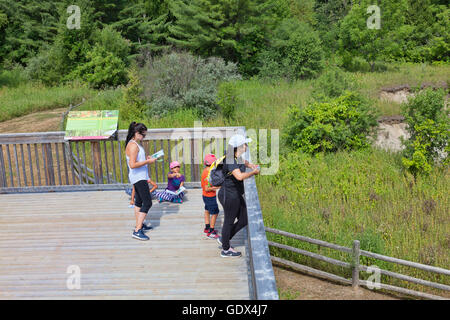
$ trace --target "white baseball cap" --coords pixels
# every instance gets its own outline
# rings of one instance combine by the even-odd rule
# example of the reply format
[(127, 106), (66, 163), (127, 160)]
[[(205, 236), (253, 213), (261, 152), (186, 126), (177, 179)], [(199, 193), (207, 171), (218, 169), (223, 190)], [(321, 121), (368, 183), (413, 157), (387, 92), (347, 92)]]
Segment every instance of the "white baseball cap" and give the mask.
[(228, 143), (230, 145), (233, 147), (238, 147), (244, 144), (249, 143), (253, 140), (250, 138), (246, 138), (242, 135), (240, 134), (234, 134), (230, 139)]

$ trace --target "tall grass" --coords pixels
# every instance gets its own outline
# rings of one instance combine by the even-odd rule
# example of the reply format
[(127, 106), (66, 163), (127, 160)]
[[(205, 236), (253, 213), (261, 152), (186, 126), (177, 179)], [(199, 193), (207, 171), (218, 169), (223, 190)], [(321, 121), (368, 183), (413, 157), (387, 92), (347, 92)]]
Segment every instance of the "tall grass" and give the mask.
[[(265, 82), (256, 79), (237, 81), (238, 96), (242, 101), (242, 107), (236, 111), (233, 120), (226, 120), (220, 115), (203, 121), (203, 126), (244, 126), (255, 129), (262, 128), (268, 129), (275, 128), (281, 129), (287, 121), (287, 109), (292, 103), (301, 106), (306, 105), (311, 97), (312, 90), (315, 85), (314, 80), (303, 80), (290, 83), (281, 80), (277, 81)], [(358, 91), (370, 101), (375, 109), (379, 110), (381, 115), (398, 115), (401, 111), (401, 105), (396, 103), (383, 101), (379, 99), (380, 90), (384, 87), (396, 86), (403, 84), (408, 84), (413, 87), (425, 83), (450, 82), (450, 64), (436, 65), (414, 64), (394, 64), (389, 66), (388, 70), (383, 72), (365, 73), (360, 72), (348, 73), (354, 80)], [(193, 110), (181, 110), (165, 117), (148, 119), (144, 114), (139, 120), (147, 124), (151, 127), (180, 127), (193, 126), (195, 120), (199, 118)], [(127, 127), (127, 123), (121, 123), (121, 129)]]
[(412, 87), (419, 87), (425, 83), (430, 83), (445, 82), (450, 83), (450, 64), (433, 65), (425, 64), (419, 64), (406, 63), (402, 64), (392, 64), (386, 72), (365, 73), (357, 72), (352, 74), (355, 78), (360, 92), (374, 102), (374, 107), (380, 111), (382, 115), (398, 115), (401, 111), (401, 105), (396, 103), (386, 102), (379, 99), (380, 90), (384, 87), (389, 87), (408, 84)]
[[(260, 198), (265, 225), (290, 232), (315, 238), (350, 247), (353, 240), (358, 239), (361, 243), (361, 249), (404, 259), (446, 268), (450, 265), (450, 217), (449, 213), (450, 173), (448, 167), (444, 169), (435, 168), (429, 176), (421, 176), (416, 179), (401, 169), (400, 155), (375, 149), (353, 152), (344, 152), (314, 157), (305, 154), (293, 153), (281, 159), (279, 172), (273, 176), (261, 176), (257, 177), (258, 191), (265, 196)], [(362, 262), (367, 265), (375, 264), (381, 268), (444, 283), (450, 284), (450, 279), (424, 272), (371, 259), (363, 258)], [(269, 238), (279, 242), (314, 251), (350, 262), (350, 256), (341, 253), (270, 234)], [(273, 254), (318, 267), (326, 271), (332, 271), (349, 276), (348, 271), (280, 250), (273, 249)], [(400, 281), (388, 280), (392, 284), (403, 285)]]
[(0, 88), (0, 122), (39, 111), (49, 110), (58, 108), (67, 107), (71, 104), (77, 104), (84, 98), (89, 99), (94, 93), (94, 91), (85, 87), (74, 84), (55, 87), (47, 87), (39, 84), (31, 83), (23, 83), (15, 87), (5, 87)]

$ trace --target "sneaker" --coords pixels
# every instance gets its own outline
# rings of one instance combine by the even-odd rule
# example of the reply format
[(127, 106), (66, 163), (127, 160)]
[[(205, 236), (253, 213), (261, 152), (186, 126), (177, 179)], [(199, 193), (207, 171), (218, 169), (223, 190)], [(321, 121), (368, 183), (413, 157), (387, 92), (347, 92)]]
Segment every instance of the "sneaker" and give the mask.
[(222, 241), (221, 237), (217, 237), (216, 239), (220, 246), (222, 246)]
[(142, 230), (145, 231), (151, 230), (154, 228), (150, 225), (146, 225), (144, 222), (142, 225)]
[(137, 232), (133, 232), (132, 237), (136, 239), (144, 241), (149, 240), (149, 237), (144, 234), (142, 230), (143, 229), (138, 230)]
[(209, 232), (209, 228), (205, 228), (203, 232), (206, 234), (210, 233)]
[(234, 249), (230, 247), (227, 251), (223, 250), (221, 252), (221, 257), (241, 257), (241, 252), (238, 252), (234, 250)]
[(213, 239), (218, 239), (219, 237), (219, 236), (216, 231), (217, 230), (213, 230), (213, 231), (208, 233), (207, 236), (208, 238)]
[(164, 200), (161, 198), (159, 198), (159, 203), (162, 203)]

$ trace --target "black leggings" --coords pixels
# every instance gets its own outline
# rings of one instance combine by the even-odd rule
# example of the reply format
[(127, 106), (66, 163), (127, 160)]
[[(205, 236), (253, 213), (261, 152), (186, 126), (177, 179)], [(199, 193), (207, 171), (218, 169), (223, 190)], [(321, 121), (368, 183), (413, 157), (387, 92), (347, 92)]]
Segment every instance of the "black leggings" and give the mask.
[[(224, 219), (222, 231), (222, 247), (226, 252), (230, 247), (230, 241), (234, 236), (240, 230), (247, 225), (248, 221), (247, 214), (247, 209), (246, 205), (245, 200), (242, 195), (226, 193), (221, 189), (218, 194), (218, 198), (224, 209)], [(235, 222), (236, 217), (238, 219), (236, 223)]]
[(150, 209), (152, 205), (152, 203), (148, 182), (145, 180), (140, 180), (134, 184), (135, 192), (135, 206), (140, 208), (140, 212), (145, 213), (147, 214)]

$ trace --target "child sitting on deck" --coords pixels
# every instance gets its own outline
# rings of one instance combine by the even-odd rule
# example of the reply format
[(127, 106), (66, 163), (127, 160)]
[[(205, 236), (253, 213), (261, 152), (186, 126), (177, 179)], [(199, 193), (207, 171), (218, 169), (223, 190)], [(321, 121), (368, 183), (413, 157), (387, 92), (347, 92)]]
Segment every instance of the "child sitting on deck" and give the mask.
[(179, 190), (184, 190), (184, 183), (185, 179), (184, 175), (180, 174), (180, 163), (177, 161), (172, 161), (169, 166), (171, 173), (168, 174), (168, 184), (166, 189), (161, 192), (157, 192), (156, 195), (159, 199), (159, 202), (168, 201), (178, 203), (183, 203), (184, 192)]

